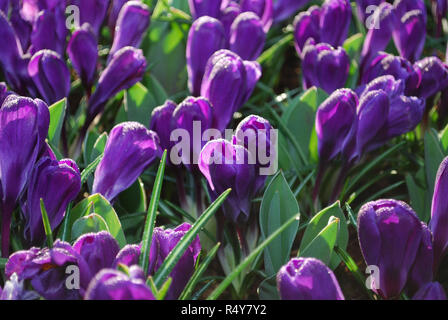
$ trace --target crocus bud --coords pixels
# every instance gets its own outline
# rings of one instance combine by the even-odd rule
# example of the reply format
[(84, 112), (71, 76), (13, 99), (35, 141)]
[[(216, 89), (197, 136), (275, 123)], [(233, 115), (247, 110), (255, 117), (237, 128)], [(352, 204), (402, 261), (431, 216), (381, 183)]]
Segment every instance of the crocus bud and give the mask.
[(414, 263), (410, 272), (407, 286), (410, 290), (413, 293), (433, 280), (433, 272), (432, 268), (434, 257), (433, 251), (432, 236), (431, 232), (428, 228), (426, 224), (422, 223), (422, 237)]
[(261, 117), (253, 115), (250, 115), (241, 121), (235, 131), (235, 134), (233, 138), (233, 143), (240, 145), (246, 148), (256, 162), (257, 172), (261, 172), (257, 176), (255, 190), (259, 190), (264, 184), (268, 175), (275, 173), (276, 169), (277, 168), (273, 167), (276, 155), (277, 139), (276, 133), (270, 124), (269, 121)]
[(303, 86), (305, 90), (313, 86), (316, 86), (321, 88), (330, 94), (337, 89), (344, 87), (348, 77), (350, 64), (349, 58), (345, 50), (341, 47), (336, 49), (326, 43), (322, 43), (315, 45), (311, 39), (309, 39), (303, 50), (303, 59), (302, 63), (303, 79)]
[(83, 85), (89, 92), (94, 81), (98, 58), (98, 46), (96, 37), (88, 24), (85, 24), (74, 32), (68, 44), (67, 52), (74, 68), (81, 79)]
[(139, 1), (130, 1), (125, 3), (120, 12), (115, 29), (114, 40), (109, 55), (111, 57), (120, 49), (127, 46), (139, 47), (143, 37), (150, 23), (150, 11), (147, 5)]
[(333, 46), (342, 46), (348, 35), (348, 30), (350, 25), (352, 12), (350, 2), (349, 0), (326, 0), (321, 8), (320, 15), (320, 29), (321, 33), (320, 38), (320, 42), (328, 43)]
[(208, 61), (201, 87), (201, 95), (210, 101), (214, 109), (214, 127), (221, 131), (224, 130), (231, 120), (233, 115), (241, 106), (246, 93), (247, 78), (245, 66), (243, 60), (236, 54), (228, 50), (219, 50), (212, 55)]
[(434, 56), (430, 57), (427, 57), (415, 63), (414, 67), (416, 71), (421, 77), (421, 81), (418, 87), (412, 93), (417, 96), (423, 99), (426, 99), (432, 96), (438, 92), (444, 90), (448, 85), (448, 66), (444, 63), (438, 58)]
[(70, 81), (70, 72), (66, 64), (59, 54), (50, 50), (41, 50), (32, 57), (28, 65), (28, 72), (34, 83), (38, 89), (40, 94), (48, 104), (52, 104), (68, 96), (71, 84)]
[(424, 46), (426, 35), (426, 24), (424, 14), (419, 10), (408, 11), (404, 16), (402, 16), (393, 33), (394, 42), (401, 56), (413, 62), (419, 59), (422, 53)]
[(282, 300), (345, 300), (338, 282), (333, 272), (324, 263), (317, 259), (313, 258), (293, 258), (277, 272), (277, 288)]
[[(184, 223), (174, 229), (169, 229), (155, 228), (149, 255), (149, 262), (148, 273), (153, 276), (160, 267), (165, 259), (191, 227), (189, 223)], [(177, 299), (192, 275), (195, 267), (196, 260), (201, 250), (201, 245), (198, 235), (192, 242), (169, 275), (173, 280), (166, 296), (167, 300)], [(133, 264), (138, 263), (141, 251), (141, 245), (127, 245), (119, 252), (115, 261), (114, 265), (123, 264), (129, 266)]]
[(386, 0), (356, 0), (356, 3), (358, 16), (361, 21), (361, 22), (365, 22), (368, 17), (373, 17), (375, 14), (375, 10)]
[(422, 12), (425, 23), (426, 25), (427, 19), (426, 6), (424, 2), (424, 0), (395, 0), (394, 5), (397, 16), (397, 17), (401, 18), (409, 12), (415, 10), (419, 10)]
[(448, 157), (441, 162), (438, 170), (435, 182), (431, 212), (430, 228), (433, 234), (434, 262), (433, 270), (436, 272), (442, 259), (446, 252), (448, 245), (448, 205), (445, 196), (448, 191)]
[(318, 145), (319, 159), (321, 163), (327, 163), (340, 154), (344, 147), (351, 139), (355, 132), (357, 119), (356, 110), (358, 103), (358, 97), (351, 89), (340, 89), (331, 94), (319, 107), (316, 114), (315, 126), (318, 139)]
[(384, 144), (387, 140), (388, 119), (384, 116), (389, 114), (390, 104), (389, 98), (385, 92), (381, 90), (372, 90), (361, 96), (357, 111), (358, 117), (356, 141), (357, 157), (362, 157), (362, 155), (379, 147)]
[[(31, 54), (33, 54), (41, 50), (47, 49), (56, 52), (60, 55), (63, 55), (65, 50), (67, 29), (64, 27), (64, 33), (60, 34), (58, 27), (58, 19), (60, 19), (59, 12), (51, 10), (42, 10), (38, 15), (33, 25), (33, 29), (31, 35), (31, 46), (30, 50)], [(63, 14), (64, 19), (65, 21), (65, 17)]]
[(207, 62), (211, 55), (217, 51), (226, 47), (226, 38), (224, 28), (221, 22), (213, 17), (203, 16), (196, 20), (192, 25), (189, 32), (186, 51), (187, 65), (187, 69), (189, 78), (188, 83), (190, 91), (194, 96), (199, 96), (201, 89), (201, 85)]
[(173, 113), (172, 122), (173, 128), (184, 130), (189, 148), (184, 148), (181, 142), (179, 151), (178, 146), (180, 145), (175, 145), (173, 151), (174, 152), (179, 154), (181, 162), (190, 170), (194, 170), (196, 168), (192, 165), (198, 163), (198, 158), (204, 144), (202, 140), (202, 136), (205, 130), (211, 128), (213, 119), (213, 111), (209, 101), (201, 97), (197, 98), (191, 97), (187, 97), (182, 103), (177, 106)]
[(110, 2), (112, 2), (108, 18), (108, 26), (110, 29), (112, 33), (114, 33), (117, 20), (120, 12), (122, 8), (129, 0), (113, 0)]
[(241, 12), (241, 8), (240, 8), (239, 4), (233, 1), (229, 1), (228, 5), (223, 10), (222, 8), (221, 18), (219, 19), (223, 25), (227, 39), (228, 37), (229, 39), (231, 26), (236, 18)]
[(266, 37), (263, 27), (259, 18), (254, 12), (244, 12), (236, 18), (231, 27), (229, 43), (230, 45), (230, 50), (236, 53), (244, 60), (256, 60), (262, 52), (265, 43)]
[(111, 268), (120, 249), (117, 242), (108, 231), (100, 231), (102, 232), (85, 234), (78, 238), (72, 247), (79, 255), (83, 257), (89, 268), (88, 270), (81, 269), (79, 273), (85, 273), (85, 278), (90, 280), (83, 283), (83, 287), (86, 289), (91, 278), (92, 278), (101, 270), (107, 268)]
[(22, 193), (30, 175), (40, 150), (46, 137), (50, 118), (49, 111), (47, 105), (40, 100), (10, 95), (5, 100), (0, 110), (0, 158), (2, 217), (2, 255), (7, 257), (9, 249), (9, 235), (11, 216), (17, 201)]
[(142, 173), (160, 154), (157, 134), (147, 129), (142, 125), (136, 122), (124, 122), (114, 127), (111, 131), (105, 147), (104, 155), (96, 169), (92, 189), (92, 193), (100, 193), (107, 199), (111, 201), (120, 193), (132, 185)]
[(377, 266), (379, 269), (379, 283), (371, 283), (373, 289), (384, 298), (390, 298), (398, 296), (403, 289), (407, 281), (409, 273), (415, 260), (422, 238), (422, 228), (421, 223), (413, 210), (405, 202), (394, 200), (378, 200), (366, 204), (361, 207), (358, 216), (358, 235), (360, 247), (365, 260), (368, 266)]
[(210, 141), (205, 145), (200, 154), (199, 161), (199, 169), (208, 181), (209, 186), (212, 191), (213, 198), (216, 198), (230, 187), (233, 190), (227, 198), (222, 207), (226, 218), (235, 223), (239, 223), (246, 222), (249, 218), (251, 199), (257, 190), (255, 190), (256, 180), (255, 162), (246, 149), (239, 145), (234, 145), (228, 141), (221, 139)]
[(300, 13), (295, 17), (294, 22), (294, 29), (295, 47), (299, 57), (302, 57), (302, 52), (307, 40), (311, 38), (317, 43), (320, 41), (320, 31), (319, 27), (320, 15), (320, 8), (316, 6), (312, 6), (306, 11)]
[(146, 285), (146, 281), (143, 272), (139, 266), (136, 265), (129, 268), (129, 274), (113, 269), (103, 269), (97, 274), (91, 282), (85, 295), (84, 299), (89, 300), (156, 300), (150, 288)]
[(71, 0), (73, 5), (79, 6), (80, 14), (80, 24), (88, 23), (92, 26), (93, 32), (98, 36), (102, 25), (106, 15), (109, 5), (110, 0)]
[(377, 52), (385, 50), (392, 36), (392, 33), (395, 27), (395, 17), (392, 4), (387, 3), (382, 3), (378, 8), (378, 13), (374, 13), (373, 17), (370, 22), (371, 23), (363, 45), (363, 48), (361, 54), (361, 60), (364, 65), (369, 60), (375, 56)]
[(216, 18), (220, 18), (220, 12), (222, 1), (223, 0), (212, 0), (214, 1), (206, 0), (188, 0), (189, 5), (191, 14), (192, 14), (194, 20), (195, 20), (202, 16), (208, 16)]
[(89, 121), (92, 121), (95, 116), (102, 112), (103, 109), (108, 100), (124, 89), (128, 89), (142, 79), (146, 68), (146, 60), (143, 54), (142, 50), (131, 47), (124, 47), (115, 53), (111, 60), (108, 64), (106, 68), (102, 73), (96, 89), (89, 102), (88, 110), (88, 114)]
[(420, 290), (416, 293), (412, 299), (413, 300), (447, 300), (446, 294), (442, 286), (439, 282), (430, 282), (420, 288)]
[(307, 0), (277, 0), (274, 4), (274, 22), (277, 23), (281, 22), (287, 19), (297, 12), (309, 2), (311, 1)]
[(32, 245), (40, 245), (45, 238), (45, 231), (43, 226), (40, 199), (43, 199), (52, 231), (56, 229), (64, 218), (66, 209), (69, 202), (75, 199), (81, 188), (81, 179), (79, 170), (75, 162), (69, 159), (59, 161), (48, 158), (42, 158), (35, 166), (30, 177), (26, 201), (23, 207), (25, 222), (25, 237)]
[[(149, 129), (153, 131), (158, 134), (161, 150), (168, 150), (168, 154), (169, 154), (174, 143), (171, 139), (171, 133), (173, 129), (172, 121), (173, 113), (177, 106), (176, 103), (170, 100), (167, 100), (164, 105), (160, 106), (156, 108), (152, 111), (151, 119)], [(167, 156), (167, 161), (169, 158)]]
[[(19, 281), (29, 280), (34, 290), (47, 300), (79, 300), (81, 296), (79, 290), (69, 289), (66, 284), (67, 278), (67, 271), (69, 266), (82, 266), (87, 267), (84, 260), (68, 243), (56, 239), (51, 249), (45, 248), (41, 250), (34, 248), (27, 251), (19, 251), (11, 255), (6, 265), (5, 272), (8, 279), (16, 271)], [(83, 274), (79, 273), (82, 281)]]
[(254, 12), (260, 19), (263, 26), (264, 31), (267, 33), (272, 25), (273, 21), (273, 0), (241, 0), (240, 2), (241, 12)]

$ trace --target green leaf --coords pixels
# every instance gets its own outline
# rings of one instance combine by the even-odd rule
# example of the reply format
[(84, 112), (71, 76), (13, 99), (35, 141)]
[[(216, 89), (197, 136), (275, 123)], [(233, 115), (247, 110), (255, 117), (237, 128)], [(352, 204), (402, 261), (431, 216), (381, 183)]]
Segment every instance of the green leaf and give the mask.
[(128, 213), (133, 213), (146, 212), (146, 205), (147, 199), (146, 194), (142, 180), (140, 178), (127, 189), (119, 194), (117, 202), (119, 203), (120, 208), (124, 209)]
[(356, 33), (358, 34), (355, 34), (349, 38), (344, 42), (343, 47), (349, 56), (351, 61), (355, 59), (358, 60), (360, 52), (362, 48), (364, 41), (364, 36), (360, 33)]
[(81, 172), (81, 184), (82, 184), (87, 181), (88, 177), (93, 173), (98, 165), (102, 159), (103, 158), (103, 154), (101, 154)]
[(207, 269), (209, 265), (216, 255), (217, 252), (221, 244), (221, 243), (218, 242), (211, 250), (208, 254), (204, 260), (196, 270), (185, 287), (182, 293), (179, 298), (179, 300), (186, 300), (190, 299), (192, 293), (197, 284), (200, 280), (200, 279), (203, 274)]
[(276, 275), (274, 275), (266, 279), (261, 282), (259, 287), (258, 288), (258, 293), (260, 300), (280, 300), (280, 299), (277, 287), (276, 279)]
[(95, 213), (93, 213), (86, 216), (80, 218), (75, 221), (72, 227), (71, 234), (71, 241), (74, 241), (82, 235), (88, 233), (96, 233), (101, 231), (105, 231), (109, 232), (109, 229), (105, 220), (99, 215)]
[(420, 187), (417, 183), (413, 176), (406, 174), (405, 179), (409, 195), (410, 200), (410, 204), (417, 214), (422, 221), (428, 222), (430, 217), (430, 212), (426, 212), (426, 195), (427, 197), (426, 189)]
[(163, 178), (165, 170), (166, 162), (167, 150), (165, 150), (162, 157), (157, 173), (149, 206), (142, 240), (141, 254), (139, 259), (139, 263), (143, 270), (146, 276), (148, 274), (149, 260), (149, 256), (154, 228), (161, 191), (163, 182)]
[[(328, 221), (332, 216), (336, 217), (340, 220), (338, 236), (337, 239), (336, 244), (340, 247), (345, 250), (347, 246), (349, 237), (347, 224), (345, 216), (340, 206), (340, 202), (338, 201), (332, 205), (324, 209), (318, 213), (312, 218), (307, 227), (304, 233), (299, 250), (299, 253), (304, 252), (307, 247), (313, 242), (322, 230), (328, 227)], [(339, 265), (340, 261), (337, 255), (331, 255), (331, 261), (329, 264), (332, 269), (334, 269)]]
[(150, 117), (152, 110), (160, 104), (144, 85), (139, 82), (125, 92), (124, 101), (124, 106), (128, 121), (136, 121), (148, 127)]
[(289, 220), (277, 230), (273, 233), (266, 239), (255, 249), (236, 267), (232, 273), (228, 275), (212, 293), (208, 296), (207, 300), (216, 300), (232, 282), (232, 281), (238, 277), (240, 273), (248, 267), (263, 251), (269, 244), (286, 230), (299, 219), (300, 215), (296, 215)]
[[(263, 238), (267, 238), (292, 217), (297, 215), (300, 211), (299, 206), (281, 170), (271, 181), (264, 194), (260, 209), (260, 227)], [(264, 258), (266, 272), (269, 276), (276, 273), (289, 259), (292, 246), (298, 230), (299, 221), (296, 221), (279, 237), (271, 242), (265, 251)]]
[(338, 235), (338, 231), (340, 223), (339, 218), (331, 217), (326, 227), (322, 229), (318, 235), (302, 250), (300, 250), (298, 256), (303, 257), (312, 257), (320, 260), (329, 266), (333, 251)]
[(47, 240), (48, 247), (51, 248), (53, 247), (53, 238), (52, 231), (49, 220), (48, 216), (43, 199), (41, 197), (40, 202), (40, 204), (42, 219), (45, 232)]
[(106, 223), (112, 236), (116, 239), (120, 247), (123, 247), (127, 244), (125, 236), (122, 229), (121, 223), (114, 209), (110, 203), (100, 194), (94, 194), (85, 199), (80, 202), (72, 209), (69, 217), (67, 217), (69, 220), (67, 226), (68, 227), (67, 234), (67, 239), (71, 239), (71, 233), (72, 227), (75, 221), (82, 217), (90, 214), (89, 208), (93, 203), (94, 212), (102, 217)]
[(433, 194), (435, 182), (436, 177), (438, 169), (445, 156), (437, 132), (432, 128), (427, 131), (424, 138), (425, 150), (425, 164), (428, 193)]
[(189, 246), (194, 240), (201, 230), (215, 213), (225, 200), (229, 194), (233, 190), (228, 189), (215, 200), (202, 214), (199, 218), (192, 226), (182, 238), (178, 243), (175, 248), (171, 251), (162, 264), (154, 276), (154, 280), (157, 286), (160, 286), (170, 273)]
[(65, 98), (55, 103), (49, 107), (50, 117), (50, 123), (48, 133), (48, 139), (54, 146), (58, 146), (61, 135), (61, 132), (64, 121), (67, 105), (67, 99)]
[(108, 139), (108, 134), (105, 132), (104, 132), (97, 138), (91, 150), (89, 157), (89, 163), (93, 162), (99, 156), (103, 154), (105, 149), (106, 144)]

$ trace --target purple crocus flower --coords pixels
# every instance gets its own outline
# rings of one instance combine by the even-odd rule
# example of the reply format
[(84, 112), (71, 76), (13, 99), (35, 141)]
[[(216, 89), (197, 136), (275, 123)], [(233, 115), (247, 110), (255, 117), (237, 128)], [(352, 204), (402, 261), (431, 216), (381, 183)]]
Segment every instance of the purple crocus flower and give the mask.
[(312, 38), (315, 42), (319, 42), (320, 38), (319, 22), (320, 20), (320, 8), (316, 6), (312, 6), (306, 11), (300, 13), (295, 17), (294, 22), (294, 32), (295, 42), (294, 40), (296, 50), (300, 58), (302, 58), (303, 52), (304, 47), (308, 39)]
[(302, 81), (304, 90), (308, 89), (313, 86), (320, 87), (330, 94), (337, 89), (344, 87), (348, 77), (350, 64), (349, 58), (345, 50), (341, 47), (336, 49), (325, 43), (314, 44), (313, 40), (309, 39), (303, 50), (303, 56), (302, 67), (303, 77)]
[(419, 291), (413, 296), (412, 300), (447, 300), (446, 294), (442, 286), (439, 282), (431, 282), (424, 285), (426, 286), (421, 287)]
[(240, 7), (242, 12), (254, 12), (260, 19), (263, 26), (264, 31), (267, 33), (272, 25), (273, 21), (273, 0), (240, 0)]
[(150, 11), (147, 5), (138, 1), (130, 1), (125, 3), (120, 12), (118, 18), (115, 29), (114, 40), (109, 55), (111, 58), (120, 49), (127, 46), (139, 47), (143, 37), (150, 23)]
[(231, 26), (236, 18), (241, 12), (241, 9), (238, 3), (233, 1), (227, 1), (229, 2), (225, 8), (221, 10), (221, 16), (219, 20), (220, 20), (224, 27), (225, 33), (227, 38), (229, 38)]
[(149, 130), (142, 125), (136, 122), (124, 122), (114, 127), (111, 131), (105, 147), (104, 156), (96, 169), (92, 189), (92, 193), (100, 193), (107, 199), (111, 201), (121, 192), (131, 186), (142, 173), (144, 169), (150, 165), (160, 154), (160, 149), (157, 134)]
[(9, 0), (0, 0), (0, 11), (3, 11), (4, 14), (8, 13), (9, 9)]
[(199, 169), (207, 180), (212, 194), (212, 198), (216, 198), (230, 187), (232, 190), (222, 207), (226, 218), (234, 223), (240, 223), (245, 222), (249, 219), (251, 200), (256, 192), (255, 187), (257, 182), (255, 160), (243, 146), (233, 144), (226, 140), (221, 139), (210, 141), (205, 145), (200, 154), (199, 161)]
[(188, 83), (190, 91), (194, 96), (199, 96), (201, 89), (201, 85), (207, 62), (211, 55), (217, 51), (226, 47), (226, 37), (223, 25), (220, 21), (214, 18), (206, 16), (203, 16), (196, 20), (192, 25), (189, 32), (186, 51), (188, 77), (189, 79)]
[(354, 133), (353, 129), (356, 128), (356, 120), (357, 122), (356, 110), (358, 103), (358, 97), (351, 89), (339, 89), (332, 93), (319, 107), (316, 114), (316, 131), (318, 139), (318, 145), (319, 159), (321, 164), (329, 162), (341, 153), (341, 152), (351, 140)]
[(320, 42), (328, 43), (334, 46), (341, 46), (344, 42), (348, 35), (348, 30), (350, 25), (352, 12), (350, 2), (349, 0), (326, 0), (321, 8), (320, 15)]
[(448, 204), (445, 196), (448, 191), (448, 157), (441, 162), (437, 173), (432, 201), (430, 228), (433, 234), (434, 262), (433, 270), (436, 272), (447, 249), (448, 245)]
[(274, 22), (277, 23), (281, 22), (287, 19), (307, 4), (311, 0), (277, 0), (274, 4)]
[(129, 274), (124, 273), (124, 272), (112, 269), (104, 269), (99, 272), (90, 283), (84, 298), (87, 300), (156, 300), (150, 288), (146, 285), (146, 281), (143, 272), (139, 266), (135, 265), (129, 268)]
[(365, 64), (376, 55), (377, 52), (385, 50), (392, 37), (392, 33), (395, 27), (395, 17), (392, 4), (387, 3), (382, 3), (377, 10), (379, 12), (375, 14), (371, 22), (372, 24), (367, 33), (366, 38), (364, 42), (363, 47), (361, 54), (361, 60), (363, 65)]
[[(54, 51), (63, 56), (65, 50), (67, 30), (65, 26), (65, 16), (64, 11), (48, 10), (41, 10), (33, 23), (33, 27), (30, 39), (31, 43), (30, 53), (33, 54), (41, 50), (46, 49)], [(59, 20), (63, 21), (64, 26), (61, 33), (59, 26), (61, 22)]]
[[(167, 150), (169, 155), (174, 144), (171, 140), (171, 134), (173, 127), (172, 123), (173, 111), (177, 108), (177, 104), (171, 100), (167, 100), (163, 105), (156, 108), (152, 112), (150, 124), (149, 129), (157, 133), (159, 140), (161, 150)], [(167, 162), (168, 162), (170, 157), (167, 157)]]
[(422, 53), (424, 46), (426, 35), (426, 27), (425, 14), (419, 10), (412, 10), (403, 15), (399, 21), (393, 33), (394, 42), (401, 56), (413, 62), (419, 59)]
[[(276, 134), (268, 120), (258, 116), (250, 115), (241, 121), (235, 131), (235, 134), (233, 138), (233, 143), (245, 147), (256, 161), (257, 171), (262, 170), (267, 170), (267, 173), (272, 173), (272, 166), (273, 164), (271, 160), (275, 158), (277, 150), (275, 149), (276, 145)], [(261, 174), (256, 177), (255, 189), (258, 190), (264, 185), (268, 174)]]
[(108, 64), (106, 68), (102, 73), (95, 91), (89, 101), (88, 110), (88, 115), (85, 126), (88, 127), (93, 120), (103, 109), (108, 100), (124, 89), (128, 89), (142, 79), (144, 73), (146, 68), (146, 60), (143, 54), (142, 50), (131, 47), (124, 47), (115, 53), (111, 60)]
[(112, 0), (111, 6), (108, 17), (108, 26), (113, 34), (115, 30), (116, 22), (117, 24), (118, 17), (122, 8), (129, 0)]
[(9, 247), (9, 232), (12, 212), (18, 200), (22, 193), (30, 175), (40, 150), (42, 147), (48, 131), (50, 117), (48, 107), (44, 102), (14, 95), (10, 95), (5, 100), (0, 110), (0, 162), (2, 217), (2, 254), (4, 257), (8, 255)]
[(277, 272), (277, 288), (282, 300), (345, 300), (338, 282), (333, 272), (324, 263), (317, 259), (313, 258), (293, 258)]
[(448, 87), (448, 66), (444, 63), (438, 58), (434, 56), (430, 57), (427, 57), (419, 61), (414, 64), (414, 68), (420, 76), (421, 80), (417, 88), (411, 92), (422, 99), (426, 99), (432, 96), (438, 92), (443, 90)]
[(109, 232), (103, 231), (102, 232), (85, 234), (78, 238), (72, 248), (85, 260), (88, 270), (81, 268), (79, 272), (84, 274), (84, 279), (88, 280), (80, 285), (85, 289), (87, 289), (88, 284), (93, 277), (101, 270), (107, 268), (111, 268), (120, 249), (117, 242)]
[(358, 235), (360, 247), (367, 265), (377, 266), (379, 269), (379, 283), (373, 283), (372, 288), (385, 299), (398, 296), (403, 289), (406, 283), (410, 272), (418, 252), (422, 237), (422, 225), (414, 211), (405, 203), (401, 201), (387, 199), (370, 202), (363, 205), (358, 214)]
[[(173, 128), (178, 128), (189, 134), (184, 138), (189, 140), (189, 149), (182, 148), (182, 143), (181, 147), (179, 151), (176, 144), (174, 147), (173, 151), (180, 155), (180, 161), (190, 170), (196, 170), (196, 167), (192, 166), (192, 164), (197, 164), (200, 153), (204, 144), (202, 140), (202, 135), (204, 131), (211, 128), (213, 119), (213, 112), (212, 107), (209, 101), (201, 97), (197, 98), (193, 97), (187, 97), (182, 103), (177, 106), (172, 115), (172, 122)], [(197, 139), (197, 134), (200, 134), (201, 138)]]
[(100, 29), (102, 25), (109, 7), (110, 0), (71, 0), (72, 4), (78, 6), (80, 13), (80, 24), (89, 23), (92, 27), (92, 28), (95, 33), (95, 35), (99, 35)]
[[(168, 255), (175, 247), (185, 234), (191, 227), (189, 223), (184, 223), (174, 229), (169, 229), (155, 228), (151, 245), (149, 260), (149, 267), (148, 272), (151, 276), (156, 273)], [(194, 271), (196, 260), (201, 250), (201, 245), (198, 235), (177, 263), (169, 275), (173, 280), (166, 296), (167, 300), (177, 299), (188, 282)], [(118, 254), (114, 265), (124, 264), (129, 266), (138, 263), (141, 250), (141, 245), (127, 245)]]
[(69, 202), (75, 199), (81, 188), (81, 179), (79, 170), (75, 162), (69, 159), (58, 161), (46, 157), (40, 159), (35, 166), (31, 174), (28, 187), (26, 202), (23, 207), (25, 222), (25, 237), (32, 245), (40, 245), (45, 238), (45, 234), (42, 219), (40, 203), (40, 199), (43, 199), (50, 223), (51, 229), (55, 230), (64, 218), (66, 208)]
[(260, 19), (254, 12), (243, 12), (235, 19), (231, 27), (230, 33), (229, 46), (230, 50), (236, 53), (244, 60), (248, 60), (252, 61), (257, 59), (261, 53), (265, 44), (266, 36)]
[(67, 48), (67, 52), (74, 68), (81, 79), (83, 85), (89, 92), (94, 81), (98, 58), (98, 46), (96, 37), (89, 24), (84, 24), (83, 26), (75, 31), (71, 37)]
[(222, 0), (212, 0), (214, 1), (206, 0), (188, 0), (189, 5), (191, 14), (192, 14), (194, 20), (195, 20), (202, 16), (208, 16), (216, 18), (219, 18), (221, 10)]
[[(261, 68), (257, 63), (254, 68), (254, 64), (245, 64), (243, 60), (236, 54), (228, 50), (219, 50), (212, 55), (208, 61), (201, 87), (201, 95), (210, 101), (214, 109), (214, 122), (213, 127), (221, 131), (224, 130), (231, 120), (233, 115), (246, 101), (256, 84), (261, 73), (254, 72), (255, 69)], [(248, 77), (249, 71), (252, 76)], [(251, 69), (246, 71), (246, 67)]]
[(38, 89), (40, 94), (48, 104), (52, 104), (69, 95), (71, 83), (70, 82), (70, 72), (66, 64), (59, 54), (50, 50), (41, 50), (32, 57), (28, 65), (28, 72), (34, 83)]
[[(19, 251), (11, 255), (6, 265), (5, 274), (9, 279), (13, 273), (17, 273), (19, 281), (29, 281), (35, 291), (47, 300), (77, 300), (81, 298), (79, 290), (73, 289), (68, 289), (66, 285), (67, 275), (66, 271), (68, 267), (73, 266), (87, 268), (87, 265), (84, 260), (68, 243), (56, 240), (52, 248), (43, 248), (45, 249), (32, 248), (27, 251)], [(83, 282), (83, 273), (80, 272), (81, 282)]]
[(367, 18), (367, 17), (371, 16), (375, 14), (375, 10), (380, 4), (384, 3), (385, 0), (356, 0), (357, 12), (361, 22), (365, 22)]

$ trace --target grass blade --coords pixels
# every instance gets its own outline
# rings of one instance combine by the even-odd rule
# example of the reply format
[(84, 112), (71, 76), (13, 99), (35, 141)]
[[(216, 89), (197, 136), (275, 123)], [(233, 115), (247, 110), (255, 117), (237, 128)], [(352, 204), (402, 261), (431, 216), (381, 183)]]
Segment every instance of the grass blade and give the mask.
[(42, 217), (45, 233), (46, 234), (48, 247), (51, 248), (53, 247), (53, 237), (51, 228), (48, 216), (43, 199), (41, 198), (40, 200), (40, 204)]
[(265, 240), (249, 255), (238, 265), (232, 273), (228, 275), (212, 293), (208, 296), (207, 300), (216, 300), (223, 292), (244, 269), (251, 264), (256, 257), (263, 252), (266, 247), (278, 236), (300, 217), (299, 213), (290, 219), (278, 229), (273, 233)]
[(71, 239), (68, 239), (68, 231), (69, 227), (68, 225), (70, 221), (70, 215), (72, 207), (72, 202), (70, 202), (67, 207), (65, 217), (64, 216), (63, 230), (61, 240), (64, 241), (68, 241)]
[(173, 250), (169, 254), (163, 263), (154, 276), (154, 280), (155, 284), (159, 287), (164, 282), (188, 247), (192, 243), (194, 239), (209, 220), (215, 213), (225, 200), (229, 194), (233, 189), (228, 189), (223, 193), (210, 205), (182, 238)]
[(202, 275), (209, 265), (215, 256), (221, 244), (222, 243), (217, 243), (208, 254), (205, 259), (197, 269), (187, 284), (180, 297), (179, 296), (179, 300), (185, 300), (189, 299), (193, 291), (196, 286)]
[(163, 177), (165, 169), (166, 161), (167, 151), (165, 150), (162, 157), (157, 173), (151, 198), (150, 203), (148, 208), (146, 221), (143, 235), (142, 242), (141, 254), (139, 260), (139, 264), (147, 277), (148, 273), (149, 261), (149, 256), (151, 244), (158, 206), (163, 181)]
[(85, 183), (89, 177), (93, 172), (96, 168), (102, 159), (104, 155), (105, 154), (101, 154), (92, 162), (81, 172), (81, 185)]

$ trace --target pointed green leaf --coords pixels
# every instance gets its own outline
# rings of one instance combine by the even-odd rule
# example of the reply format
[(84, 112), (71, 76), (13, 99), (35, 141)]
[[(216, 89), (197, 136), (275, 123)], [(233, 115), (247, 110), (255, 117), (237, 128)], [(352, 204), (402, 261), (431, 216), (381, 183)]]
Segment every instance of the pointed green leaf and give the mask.
[(61, 135), (61, 132), (64, 121), (67, 105), (67, 99), (65, 98), (55, 103), (49, 107), (50, 117), (50, 123), (48, 133), (48, 139), (54, 146), (58, 146)]

